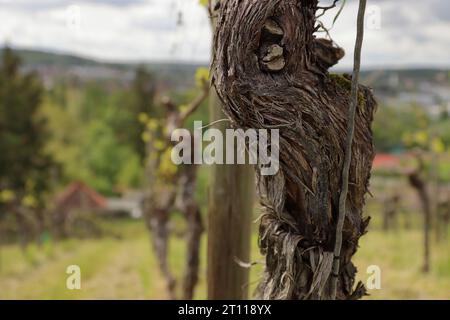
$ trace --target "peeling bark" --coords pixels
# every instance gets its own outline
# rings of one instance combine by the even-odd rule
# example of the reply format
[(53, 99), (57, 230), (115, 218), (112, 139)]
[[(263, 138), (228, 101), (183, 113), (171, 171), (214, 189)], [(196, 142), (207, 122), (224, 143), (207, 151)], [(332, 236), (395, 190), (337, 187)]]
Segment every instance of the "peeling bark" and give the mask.
[[(266, 259), (266, 271), (258, 290), (258, 297), (266, 299), (331, 299), (330, 285), (341, 180), (341, 170), (343, 166), (351, 82), (348, 78), (329, 74), (327, 69), (343, 58), (343, 51), (327, 40), (314, 38), (318, 2), (314, 0), (270, 0), (248, 1), (228, 0), (220, 8), (214, 42), (213, 81), (226, 114), (237, 128), (280, 129), (280, 172), (274, 176), (260, 176), (257, 168), (260, 195), (263, 208), (260, 229), (260, 248)], [(371, 126), (376, 103), (370, 89), (360, 85), (350, 172), (350, 183), (346, 206), (347, 212), (344, 224), (341, 263), (338, 276), (337, 299), (357, 299), (366, 293), (361, 282), (354, 287), (356, 268), (350, 260), (358, 248), (358, 240), (366, 231), (369, 219), (363, 217), (363, 209), (374, 155)]]

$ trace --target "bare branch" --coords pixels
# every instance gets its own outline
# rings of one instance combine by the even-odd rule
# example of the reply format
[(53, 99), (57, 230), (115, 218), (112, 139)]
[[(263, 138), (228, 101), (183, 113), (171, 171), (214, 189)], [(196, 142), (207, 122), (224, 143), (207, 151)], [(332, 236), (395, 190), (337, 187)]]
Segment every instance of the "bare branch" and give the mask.
[(327, 11), (336, 7), (337, 2), (339, 2), (339, 0), (334, 0), (332, 4), (331, 5), (326, 7), (319, 6), (318, 5), (317, 10), (322, 10), (322, 11), (318, 16), (317, 14), (316, 19), (319, 18), (325, 14), (326, 12)]
[(187, 110), (183, 112), (180, 116), (180, 124), (183, 124), (186, 119), (197, 110), (200, 105), (205, 101), (208, 96), (209, 92), (209, 87), (208, 85), (204, 85), (201, 92), (188, 106)]
[(358, 102), (358, 84), (361, 61), (361, 53), (364, 34), (364, 20), (366, 4), (367, 0), (360, 0), (359, 5), (357, 28), (357, 36), (354, 57), (354, 68), (352, 80), (351, 97), (351, 103), (349, 111), (348, 122), (346, 145), (344, 164), (342, 174), (342, 183), (341, 192), (339, 200), (339, 212), (336, 230), (336, 236), (334, 252), (334, 258), (332, 271), (331, 292), (331, 299), (334, 300), (336, 299), (337, 286), (339, 274), (340, 262), (340, 257), (342, 245), (342, 235), (346, 212), (346, 202), (348, 193), (349, 183), (350, 166), (352, 158), (352, 146), (355, 128), (355, 119)]

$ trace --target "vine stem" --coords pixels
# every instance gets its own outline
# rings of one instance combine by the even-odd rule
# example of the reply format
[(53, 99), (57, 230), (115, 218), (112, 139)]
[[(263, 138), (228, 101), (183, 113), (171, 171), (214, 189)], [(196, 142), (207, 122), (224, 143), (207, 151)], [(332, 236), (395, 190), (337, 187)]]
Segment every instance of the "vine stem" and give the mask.
[(355, 119), (358, 102), (358, 84), (361, 61), (361, 54), (364, 35), (364, 19), (367, 0), (360, 0), (359, 5), (357, 23), (357, 34), (354, 55), (354, 66), (352, 79), (351, 98), (351, 102), (349, 110), (346, 142), (346, 146), (344, 162), (342, 173), (342, 180), (341, 191), (339, 201), (339, 211), (336, 229), (336, 237), (334, 251), (334, 257), (331, 277), (331, 299), (335, 301), (336, 297), (340, 265), (340, 259), (342, 244), (342, 236), (346, 212), (346, 201), (348, 193), (350, 168), (352, 157), (352, 146), (355, 128)]

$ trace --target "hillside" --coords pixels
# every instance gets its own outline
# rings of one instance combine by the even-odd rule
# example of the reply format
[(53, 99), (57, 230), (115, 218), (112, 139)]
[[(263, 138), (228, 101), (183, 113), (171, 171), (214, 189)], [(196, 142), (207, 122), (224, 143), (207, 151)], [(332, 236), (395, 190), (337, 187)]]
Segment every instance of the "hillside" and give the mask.
[[(25, 70), (32, 70), (38, 72), (47, 84), (51, 86), (55, 79), (68, 78), (75, 78), (80, 81), (105, 80), (113, 80), (124, 83), (128, 83), (132, 78), (134, 69), (138, 67), (139, 63), (132, 62), (128, 63), (120, 63), (99, 61), (94, 59), (68, 54), (25, 49), (17, 49), (16, 52), (21, 59)], [(148, 62), (141, 64), (153, 73), (162, 87), (170, 87), (174, 89), (184, 89), (190, 87), (194, 84), (194, 76), (197, 68), (203, 66), (196, 64)], [(4, 51), (0, 50), (0, 57)]]
[[(132, 79), (133, 71), (139, 64), (135, 62), (125, 63), (106, 62), (70, 54), (23, 49), (16, 50), (24, 63), (24, 68), (28, 70), (35, 70), (49, 83), (58, 78), (72, 76), (82, 81), (99, 80), (116, 80), (127, 83)], [(372, 87), (382, 94), (388, 93), (392, 94), (399, 91), (416, 91), (425, 84), (431, 86), (435, 84), (448, 86), (450, 75), (450, 70), (426, 69), (381, 69), (363, 70), (361, 76), (362, 82)], [(169, 62), (142, 62), (155, 76), (162, 87), (182, 90), (193, 86), (195, 72), (198, 67), (208, 67), (205, 65)]]

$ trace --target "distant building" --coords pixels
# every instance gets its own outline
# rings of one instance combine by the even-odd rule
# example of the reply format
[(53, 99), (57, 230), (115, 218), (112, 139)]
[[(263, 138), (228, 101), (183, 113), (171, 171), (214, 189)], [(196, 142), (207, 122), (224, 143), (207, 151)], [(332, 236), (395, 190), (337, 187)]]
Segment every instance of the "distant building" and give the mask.
[(401, 157), (397, 155), (389, 154), (377, 154), (373, 162), (373, 169), (376, 170), (383, 170), (398, 169), (400, 166), (401, 161)]
[(107, 210), (106, 208), (108, 214), (117, 216), (122, 215), (127, 215), (133, 218), (137, 219), (142, 217), (143, 213), (143, 209), (144, 193), (142, 192), (131, 192), (126, 194), (121, 198), (108, 198), (107, 201)]
[(70, 211), (76, 209), (87, 210), (91, 209), (98, 210), (106, 208), (107, 202), (105, 198), (94, 190), (82, 182), (78, 181), (71, 184), (60, 194), (56, 201), (56, 206), (55, 210), (65, 215)]
[(58, 197), (55, 204), (55, 215), (59, 217), (60, 220), (66, 220), (72, 211), (84, 211), (97, 214), (103, 216), (127, 216), (135, 218), (139, 218), (142, 217), (142, 212), (143, 192), (133, 192), (127, 193), (123, 198), (106, 198), (82, 182), (72, 182)]
[(81, 212), (87, 213), (98, 212), (107, 208), (107, 203), (106, 199), (94, 190), (82, 182), (80, 180), (69, 185), (57, 198), (55, 202), (55, 206), (53, 218), (54, 225), (58, 231), (63, 236), (67, 236), (73, 216)]
[(106, 208), (106, 200), (104, 197), (81, 181), (77, 181), (69, 185), (58, 197), (56, 203), (57, 207), (63, 210), (66, 209), (101, 209)]

